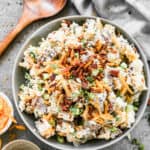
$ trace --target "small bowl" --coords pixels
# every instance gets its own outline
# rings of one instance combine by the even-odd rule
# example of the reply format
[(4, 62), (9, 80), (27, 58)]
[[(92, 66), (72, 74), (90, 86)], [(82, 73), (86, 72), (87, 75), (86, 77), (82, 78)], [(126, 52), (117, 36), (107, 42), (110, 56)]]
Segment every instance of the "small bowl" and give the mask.
[(40, 148), (38, 146), (31, 142), (26, 140), (21, 140), (23, 139), (19, 140), (15, 140), (9, 143), (2, 148), (2, 150), (40, 150)]
[[(13, 106), (10, 99), (9, 99), (7, 95), (1, 92), (0, 93), (0, 97), (2, 97), (6, 102), (8, 104), (12, 111), (11, 110), (11, 115), (13, 118), (14, 114), (14, 111)], [(8, 129), (11, 125), (12, 124), (12, 120), (10, 118), (9, 121), (8, 120), (6, 127), (5, 125), (5, 129), (4, 127), (2, 131), (0, 131), (0, 135), (4, 134)]]

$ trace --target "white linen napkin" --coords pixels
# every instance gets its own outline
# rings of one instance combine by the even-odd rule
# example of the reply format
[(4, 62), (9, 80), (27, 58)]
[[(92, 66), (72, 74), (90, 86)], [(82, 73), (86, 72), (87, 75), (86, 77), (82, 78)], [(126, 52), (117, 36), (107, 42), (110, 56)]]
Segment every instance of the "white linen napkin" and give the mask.
[[(123, 28), (136, 39), (139, 44), (145, 53), (149, 61), (150, 59), (150, 22), (146, 21), (144, 17), (137, 11), (127, 4), (122, 0), (114, 1), (116, 1), (116, 3), (112, 3), (112, 0), (107, 0), (109, 2), (107, 5), (107, 7), (103, 7), (103, 4), (105, 0), (72, 0), (72, 2), (77, 10), (79, 14), (83, 15), (87, 15), (98, 16), (109, 19), (118, 24)], [(144, 0), (136, 0), (142, 3), (141, 4), (141, 5), (145, 5), (146, 8), (145, 11), (149, 11), (147, 10), (150, 9), (150, 1)]]

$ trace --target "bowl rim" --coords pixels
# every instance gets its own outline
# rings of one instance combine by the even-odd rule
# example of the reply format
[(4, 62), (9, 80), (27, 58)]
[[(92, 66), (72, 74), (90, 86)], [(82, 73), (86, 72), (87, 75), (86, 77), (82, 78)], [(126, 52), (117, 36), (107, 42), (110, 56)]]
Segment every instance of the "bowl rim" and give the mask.
[(127, 38), (128, 39), (134, 43), (138, 49), (139, 53), (144, 64), (145, 71), (146, 75), (147, 87), (145, 99), (145, 103), (144, 103), (141, 111), (137, 117), (135, 122), (128, 130), (118, 137), (116, 138), (112, 141), (107, 141), (109, 142), (102, 145), (90, 147), (78, 147), (80, 148), (74, 147), (74, 149), (91, 150), (102, 149), (110, 146), (118, 142), (129, 134), (135, 127), (138, 124), (142, 117), (145, 111), (148, 101), (149, 96), (150, 78), (149, 68), (148, 66), (147, 59), (141, 47), (133, 37), (126, 31), (116, 23), (107, 19), (100, 17), (92, 16), (88, 16), (74, 15), (72, 16), (67, 16), (58, 18), (45, 24), (39, 28), (32, 34), (29, 37), (23, 44), (20, 49), (20, 51), (17, 55), (13, 68), (12, 83), (13, 99), (14, 97), (15, 106), (19, 115), (28, 128), (31, 132), (37, 138), (44, 143), (55, 148), (65, 150), (70, 150), (70, 148), (66, 145), (65, 144), (61, 145), (56, 144), (43, 138), (37, 133), (32, 131), (32, 129), (30, 126), (30, 125), (23, 116), (22, 112), (19, 109), (17, 101), (17, 96), (15, 93), (16, 89), (15, 88), (15, 74), (17, 66), (18, 61), (22, 52), (25, 48), (27, 44), (31, 41), (33, 37), (35, 37), (37, 33), (43, 30), (45, 30), (45, 28), (51, 25), (51, 24), (59, 22), (65, 19), (69, 19), (73, 20), (80, 19), (86, 20), (87, 19), (96, 19), (98, 18), (104, 22), (105, 22), (114, 26), (118, 29), (121, 30), (122, 34), (124, 34)]
[[(11, 115), (13, 118), (14, 114), (14, 110), (13, 105), (10, 99), (5, 93), (1, 92), (0, 91), (0, 95), (3, 99), (4, 97), (4, 99), (9, 106), (10, 106), (11, 110)], [(4, 127), (0, 133), (0, 135), (3, 135), (8, 129), (11, 125), (12, 123), (12, 119), (9, 119), (6, 126)]]
[(22, 139), (18, 139), (13, 141), (12, 141), (5, 145), (2, 149), (3, 150), (5, 150), (9, 147), (14, 144), (17, 144), (18, 142), (24, 144), (28, 144), (37, 149), (38, 150), (40, 150), (40, 148), (34, 143), (28, 140)]

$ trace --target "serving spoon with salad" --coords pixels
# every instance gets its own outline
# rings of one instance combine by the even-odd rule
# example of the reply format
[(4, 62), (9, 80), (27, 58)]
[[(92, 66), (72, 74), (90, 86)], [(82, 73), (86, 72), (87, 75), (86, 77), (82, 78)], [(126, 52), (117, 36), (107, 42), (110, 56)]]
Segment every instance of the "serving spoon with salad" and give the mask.
[(14, 29), (3, 39), (5, 40), (0, 41), (0, 57), (2, 54), (13, 40), (26, 26), (37, 20), (53, 16), (55, 15), (63, 9), (67, 1), (68, 0), (23, 0), (23, 12), (21, 17), (18, 23)]

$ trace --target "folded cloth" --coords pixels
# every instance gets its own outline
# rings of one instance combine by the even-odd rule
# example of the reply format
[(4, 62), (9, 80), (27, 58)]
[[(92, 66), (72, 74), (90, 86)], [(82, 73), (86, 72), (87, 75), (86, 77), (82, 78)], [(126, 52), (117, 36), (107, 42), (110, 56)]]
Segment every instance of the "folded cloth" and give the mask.
[[(136, 39), (139, 44), (145, 53), (149, 61), (150, 59), (150, 34), (150, 23), (146, 21), (144, 17), (137, 11), (130, 6), (125, 3), (125, 1), (121, 0), (72, 0), (72, 2), (74, 5), (79, 14), (83, 15), (87, 15), (98, 16), (111, 20), (119, 25), (123, 28)], [(149, 8), (150, 10), (150, 1), (144, 0), (136, 0), (142, 3), (140, 4), (145, 6), (147, 9), (144, 11), (148, 11)], [(103, 4), (107, 2), (106, 1), (108, 2), (106, 6)]]

